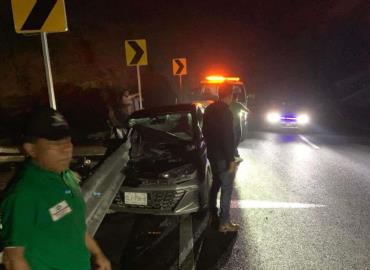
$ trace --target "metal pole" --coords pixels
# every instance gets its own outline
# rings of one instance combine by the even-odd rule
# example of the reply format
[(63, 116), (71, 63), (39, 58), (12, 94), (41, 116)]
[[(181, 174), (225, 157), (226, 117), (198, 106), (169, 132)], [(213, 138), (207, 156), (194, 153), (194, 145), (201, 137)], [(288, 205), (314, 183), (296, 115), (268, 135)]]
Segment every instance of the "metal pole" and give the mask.
[(182, 75), (179, 75), (179, 79), (180, 89), (180, 93), (182, 90)]
[[(179, 98), (179, 99), (180, 104), (183, 100), (183, 96), (181, 95), (183, 95), (182, 91), (183, 93), (182, 88), (182, 75), (179, 75), (179, 96), (178, 94)], [(177, 102), (176, 103), (177, 105)]]
[(138, 84), (139, 100), (140, 109), (143, 109), (142, 102), (142, 95), (141, 82), (140, 71), (140, 67), (139, 65), (135, 66), (137, 67), (137, 72)]
[(51, 69), (49, 52), (48, 45), (47, 37), (47, 33), (43, 32), (41, 34), (41, 39), (43, 52), (45, 67), (48, 90), (49, 98), (49, 103), (51, 108), (56, 109), (56, 105), (53, 81)]

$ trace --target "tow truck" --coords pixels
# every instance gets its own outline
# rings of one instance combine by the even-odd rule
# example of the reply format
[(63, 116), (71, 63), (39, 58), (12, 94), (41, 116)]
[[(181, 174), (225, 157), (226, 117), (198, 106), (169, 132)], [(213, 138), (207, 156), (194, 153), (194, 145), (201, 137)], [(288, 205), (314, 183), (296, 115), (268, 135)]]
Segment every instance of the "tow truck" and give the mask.
[(232, 85), (233, 89), (233, 101), (241, 104), (243, 108), (240, 110), (239, 115), (242, 131), (241, 140), (245, 140), (247, 136), (248, 124), (248, 116), (249, 110), (247, 106), (248, 97), (246, 93), (246, 89), (244, 84), (239, 77), (227, 77), (219, 75), (211, 75), (202, 80), (201, 79), (199, 91), (195, 96), (195, 100), (192, 102), (204, 108), (209, 105), (218, 99), (218, 92), (220, 84), (228, 84)]

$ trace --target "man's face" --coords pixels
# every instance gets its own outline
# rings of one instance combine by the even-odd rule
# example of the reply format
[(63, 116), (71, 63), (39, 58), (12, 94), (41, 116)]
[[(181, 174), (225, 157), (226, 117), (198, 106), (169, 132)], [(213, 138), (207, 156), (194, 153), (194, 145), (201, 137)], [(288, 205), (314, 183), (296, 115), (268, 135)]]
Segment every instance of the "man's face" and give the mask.
[(72, 158), (73, 147), (70, 136), (64, 139), (56, 140), (49, 140), (41, 138), (37, 139), (36, 143), (25, 143), (24, 146), (25, 150), (39, 166), (45, 169), (53, 172), (60, 173), (68, 169)]
[(221, 99), (222, 101), (228, 105), (230, 105), (232, 103), (233, 99), (233, 95), (232, 94), (230, 95), (225, 97)]

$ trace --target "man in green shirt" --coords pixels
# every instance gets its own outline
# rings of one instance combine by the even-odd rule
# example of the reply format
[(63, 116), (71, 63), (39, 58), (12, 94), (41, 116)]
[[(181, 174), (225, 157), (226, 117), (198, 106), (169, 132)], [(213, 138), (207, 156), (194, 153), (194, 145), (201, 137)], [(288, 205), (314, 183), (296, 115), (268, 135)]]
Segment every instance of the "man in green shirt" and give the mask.
[(55, 110), (48, 108), (38, 109), (30, 118), (25, 129), (23, 147), (28, 157), (22, 169), (6, 190), (0, 205), (1, 215), (1, 237), (4, 250), (4, 263), (7, 269), (14, 270), (50, 270), (54, 269), (63, 270), (89, 270), (91, 265), (90, 260), (90, 253), (95, 265), (101, 270), (111, 270), (110, 263), (99, 247), (95, 240), (86, 232), (85, 213), (85, 206), (77, 180), (73, 172), (69, 170), (73, 147), (71, 140), (69, 127), (63, 116)]

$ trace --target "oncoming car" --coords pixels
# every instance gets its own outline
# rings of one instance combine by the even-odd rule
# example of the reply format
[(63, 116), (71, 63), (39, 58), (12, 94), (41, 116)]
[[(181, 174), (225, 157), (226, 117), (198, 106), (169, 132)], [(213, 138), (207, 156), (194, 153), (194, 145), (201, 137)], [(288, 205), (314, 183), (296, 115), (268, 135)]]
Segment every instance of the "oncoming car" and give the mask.
[(131, 142), (130, 159), (124, 171), (126, 177), (111, 207), (112, 211), (162, 215), (178, 215), (194, 213), (207, 208), (208, 194), (212, 178), (210, 166), (206, 156), (206, 147), (200, 126), (201, 122), (201, 115), (196, 105), (190, 104), (154, 108), (134, 112), (129, 119), (130, 137)]
[(291, 106), (293, 105), (288, 106), (285, 102), (282, 102), (280, 106), (274, 106), (273, 108), (266, 112), (265, 118), (265, 122), (268, 128), (277, 129), (303, 129), (305, 130), (309, 128), (312, 120), (311, 116), (306, 110), (301, 108), (297, 106)]

